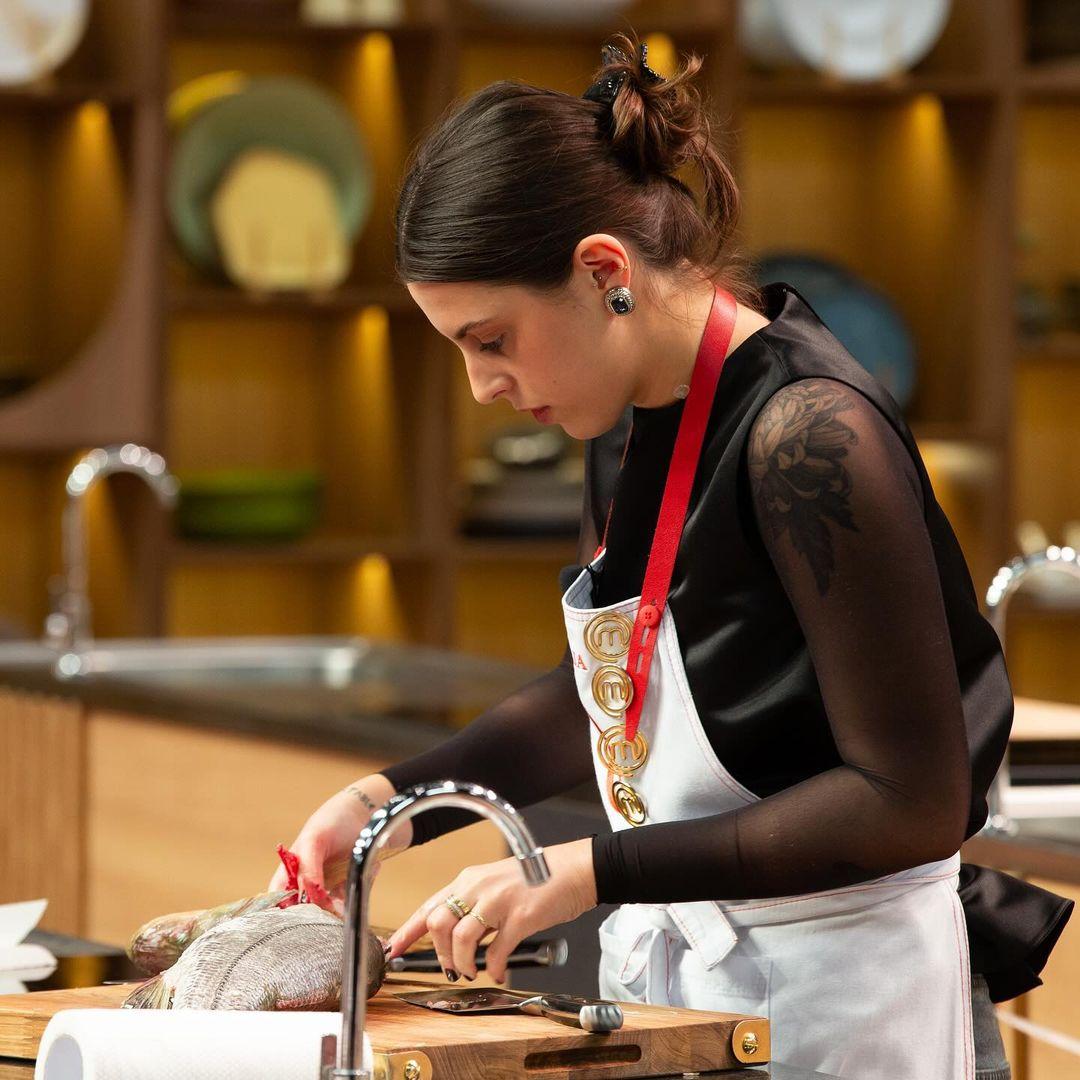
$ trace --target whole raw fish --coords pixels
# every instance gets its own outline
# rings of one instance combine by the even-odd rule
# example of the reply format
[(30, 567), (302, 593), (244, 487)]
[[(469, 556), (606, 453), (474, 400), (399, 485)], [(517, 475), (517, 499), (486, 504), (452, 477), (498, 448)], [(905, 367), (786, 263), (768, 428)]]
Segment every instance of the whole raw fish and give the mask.
[[(282, 909), (275, 907), (219, 922), (192, 943), (172, 967), (137, 987), (124, 1002), (124, 1008), (255, 1010), (335, 1010), (340, 1007), (344, 930), (343, 920), (315, 905), (304, 903)], [(367, 996), (373, 996), (382, 984), (387, 968), (382, 940), (369, 930)]]
[(238, 917), (277, 907), (283, 902), (291, 900), (296, 894), (295, 890), (264, 893), (207, 909), (172, 913), (155, 918), (138, 929), (132, 937), (126, 950), (129, 957), (138, 968), (147, 974), (155, 975), (173, 966), (188, 947), (210, 929), (223, 922)]

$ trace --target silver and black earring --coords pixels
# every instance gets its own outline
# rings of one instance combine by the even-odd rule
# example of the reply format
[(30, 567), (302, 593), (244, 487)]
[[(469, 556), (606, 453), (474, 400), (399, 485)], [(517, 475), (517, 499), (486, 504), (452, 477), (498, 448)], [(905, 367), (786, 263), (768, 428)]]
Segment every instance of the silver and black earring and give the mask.
[(616, 286), (606, 291), (604, 299), (607, 309), (615, 315), (626, 315), (633, 311), (635, 304), (633, 295), (629, 288), (622, 286)]
[[(614, 315), (626, 315), (633, 311), (635, 304), (635, 300), (630, 288), (623, 286), (616, 286), (607, 290), (604, 297), (606, 307)], [(596, 286), (600, 288), (599, 273), (595, 271), (594, 276)]]

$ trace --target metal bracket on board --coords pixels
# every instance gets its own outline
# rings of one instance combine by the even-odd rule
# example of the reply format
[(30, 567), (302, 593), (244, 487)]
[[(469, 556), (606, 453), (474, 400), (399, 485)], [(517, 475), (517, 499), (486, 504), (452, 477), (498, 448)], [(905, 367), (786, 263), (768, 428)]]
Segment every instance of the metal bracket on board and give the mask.
[(769, 1021), (764, 1018), (752, 1018), (738, 1022), (732, 1030), (732, 1048), (736, 1060), (744, 1063), (759, 1064), (769, 1062), (771, 1050)]
[(417, 1051), (400, 1051), (389, 1053), (376, 1052), (374, 1056), (375, 1064), (375, 1080), (433, 1080), (433, 1070), (430, 1060), (425, 1053)]
[(337, 1069), (337, 1035), (326, 1035), (321, 1039), (320, 1080), (331, 1080), (352, 1076), (360, 1080), (433, 1080), (433, 1067), (426, 1054), (419, 1051), (373, 1052), (373, 1073), (364, 1070), (353, 1072)]

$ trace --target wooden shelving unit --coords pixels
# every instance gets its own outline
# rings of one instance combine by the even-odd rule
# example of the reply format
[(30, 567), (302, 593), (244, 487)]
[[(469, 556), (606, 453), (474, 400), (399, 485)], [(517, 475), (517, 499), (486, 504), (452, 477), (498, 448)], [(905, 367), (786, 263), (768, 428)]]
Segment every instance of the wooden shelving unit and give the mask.
[[(0, 497), (10, 509), (0, 534), (0, 555), (15, 571), (0, 587), (0, 612), (15, 627), (37, 634), (57, 556), (63, 472), (79, 449), (105, 441), (137, 439), (162, 450), (177, 471), (235, 464), (317, 468), (326, 476), (326, 518), (317, 535), (295, 543), (226, 545), (173, 540), (131, 524), (155, 519), (138, 484), (117, 484), (95, 499), (91, 532), (93, 595), (98, 633), (371, 632), (543, 661), (560, 652), (557, 571), (574, 557), (572, 540), (470, 538), (459, 529), (458, 489), (465, 463), (511, 415), (473, 403), (457, 351), (434, 332), (392, 274), (392, 209), (405, 155), (451, 99), (500, 78), (518, 78), (579, 94), (588, 83), (606, 33), (628, 23), (650, 37), (650, 62), (659, 70), (690, 49), (705, 55), (702, 86), (721, 119), (744, 197), (743, 240), (751, 253), (804, 248), (841, 260), (897, 301), (917, 336), (920, 385), (908, 417), (968, 559), (978, 593), (1015, 547), (1011, 529), (1035, 493), (1013, 378), (1076, 362), (1076, 341), (1061, 334), (1045, 346), (1020, 341), (1014, 325), (1015, 235), (1025, 179), (1037, 175), (1048, 138), (1038, 118), (1050, 109), (1075, 129), (1080, 86), (1077, 66), (1025, 64), (1022, 0), (955, 0), (947, 31), (927, 58), (904, 77), (857, 86), (801, 72), (756, 71), (739, 51), (735, 0), (638, 0), (618, 20), (563, 28), (505, 22), (462, 0), (414, 0), (401, 24), (318, 28), (286, 14), (253, 19), (181, 0), (97, 0), (91, 32), (76, 57), (46, 85), (0, 92), (0, 224), (8, 241), (0, 265), (17, 287), (0, 292), (0, 335), (9, 348), (32, 353), (41, 377), (30, 390), (0, 401)], [(168, 92), (194, 76), (224, 69), (310, 77), (342, 98), (367, 140), (376, 176), (373, 212), (357, 244), (351, 279), (326, 297), (253, 297), (199, 276), (179, 259), (164, 223)], [(59, 199), (61, 226), (81, 208), (70, 191), (83, 168), (96, 176), (109, 146), (108, 198), (65, 248), (33, 223), (42, 198)], [(1050, 151), (1060, 167), (1075, 167), (1075, 138)], [(80, 121), (92, 130), (77, 154), (62, 141)], [(45, 176), (44, 195), (28, 191), (26, 154), (37, 155), (33, 179)], [(95, 231), (119, 223), (113, 251), (95, 246)], [(1052, 213), (1077, 215), (1060, 201)]]

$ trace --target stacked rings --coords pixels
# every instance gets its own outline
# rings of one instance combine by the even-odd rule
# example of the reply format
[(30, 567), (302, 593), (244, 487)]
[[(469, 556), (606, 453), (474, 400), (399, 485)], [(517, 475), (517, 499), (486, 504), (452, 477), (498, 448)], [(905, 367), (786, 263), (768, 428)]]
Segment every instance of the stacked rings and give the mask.
[(471, 912), (471, 906), (452, 893), (445, 899), (444, 904), (460, 919)]

